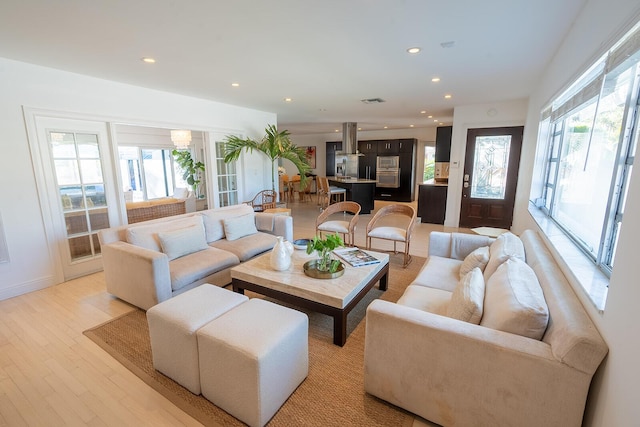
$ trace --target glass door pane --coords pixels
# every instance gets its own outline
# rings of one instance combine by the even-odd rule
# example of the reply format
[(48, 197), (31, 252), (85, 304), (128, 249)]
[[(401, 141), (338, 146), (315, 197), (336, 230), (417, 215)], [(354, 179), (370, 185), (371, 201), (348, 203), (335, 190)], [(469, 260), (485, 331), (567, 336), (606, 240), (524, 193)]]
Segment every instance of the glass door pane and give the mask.
[(505, 199), (507, 173), (511, 139), (510, 135), (503, 136), (480, 136), (476, 138), (473, 170), (471, 188), (471, 198), (494, 199)]
[(224, 142), (219, 141), (215, 143), (216, 158), (218, 189), (218, 196), (219, 207), (238, 204), (238, 192), (237, 177), (236, 162), (226, 163), (224, 161), (224, 156), (223, 152)]
[(105, 191), (97, 134), (69, 132), (48, 131), (48, 137), (52, 152), (55, 178), (65, 222), (67, 243), (71, 261), (85, 260), (95, 257), (101, 253), (96, 231), (110, 226)]

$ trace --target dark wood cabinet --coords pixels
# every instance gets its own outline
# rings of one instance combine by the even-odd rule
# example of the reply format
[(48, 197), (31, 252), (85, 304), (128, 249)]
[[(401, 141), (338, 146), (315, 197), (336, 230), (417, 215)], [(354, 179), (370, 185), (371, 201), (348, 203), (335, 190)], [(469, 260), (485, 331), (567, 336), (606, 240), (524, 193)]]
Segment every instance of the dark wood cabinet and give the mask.
[(446, 185), (434, 185), (424, 184), (419, 186), (418, 203), (418, 209), (417, 216), (421, 218), (421, 223), (425, 223), (444, 224), (446, 209), (447, 192), (448, 188)]
[(342, 144), (341, 140), (336, 142), (326, 142), (326, 176), (335, 176), (335, 158), (336, 152), (342, 150)]
[(358, 150), (359, 152), (364, 154), (366, 153), (370, 153), (377, 154), (378, 146), (378, 141), (359, 141), (358, 144)]
[(361, 207), (361, 214), (369, 214), (374, 208), (375, 182), (359, 182), (355, 180), (352, 181), (348, 180), (337, 180), (329, 179), (329, 184), (335, 186), (346, 189), (346, 199), (352, 201), (357, 202)]
[(375, 154), (367, 153), (366, 155), (360, 156), (358, 160), (359, 172), (359, 178), (363, 179), (367, 179), (376, 180), (376, 171), (377, 159)]
[(436, 139), (435, 162), (450, 162), (450, 155), (452, 135), (452, 126), (446, 126), (444, 127), (438, 127), (436, 131)]
[(417, 139), (400, 139), (398, 142), (399, 149), (399, 153), (412, 153), (416, 144)]
[(398, 140), (383, 140), (378, 142), (378, 146), (377, 151), (378, 155), (396, 155), (399, 153), (400, 141)]

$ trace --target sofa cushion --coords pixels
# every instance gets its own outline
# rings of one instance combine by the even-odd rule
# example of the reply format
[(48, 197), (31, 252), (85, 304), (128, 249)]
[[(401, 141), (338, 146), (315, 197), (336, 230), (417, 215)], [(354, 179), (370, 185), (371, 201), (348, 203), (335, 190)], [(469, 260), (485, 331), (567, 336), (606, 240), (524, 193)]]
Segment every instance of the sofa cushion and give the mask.
[(524, 247), (519, 237), (509, 231), (500, 235), (489, 247), (490, 253), (489, 260), (485, 268), (484, 273), (485, 282), (487, 282), (490, 276), (495, 272), (498, 267), (510, 257), (515, 257), (525, 262), (525, 256)]
[(406, 288), (404, 293), (397, 302), (397, 304), (445, 316), (447, 311), (447, 307), (450, 302), (452, 293), (444, 290), (416, 285), (411, 285)]
[(253, 208), (250, 206), (245, 204), (241, 204), (201, 211), (200, 214), (203, 218), (206, 235), (207, 243), (219, 240), (225, 237), (225, 233), (224, 229), (223, 220), (227, 218), (231, 218), (246, 214), (253, 213)]
[(489, 246), (484, 246), (479, 248), (478, 248), (469, 254), (463, 261), (460, 267), (459, 275), (461, 279), (465, 276), (475, 268), (477, 267), (483, 272), (489, 259)]
[(485, 295), (485, 284), (481, 269), (477, 267), (473, 269), (461, 279), (451, 295), (451, 300), (447, 308), (446, 315), (449, 317), (477, 325), (480, 323), (483, 313), (483, 302)]
[(430, 256), (416, 278), (410, 285), (420, 285), (444, 290), (452, 292), (459, 280), (459, 270), (462, 263), (460, 260), (436, 256)]
[(501, 264), (491, 276), (486, 284), (484, 304), (484, 312), (480, 325), (499, 330), (535, 339), (540, 340), (544, 334), (548, 323), (549, 313), (542, 289), (534, 272), (525, 262), (517, 258), (511, 257)]
[(207, 249), (208, 247), (205, 237), (204, 227), (202, 223), (200, 224), (165, 232), (158, 232), (158, 238), (161, 244), (162, 251), (168, 256), (169, 260), (175, 259), (201, 250)]
[(479, 247), (488, 246), (493, 243), (495, 239), (486, 236), (473, 234), (461, 233), (457, 233), (451, 233), (450, 250), (450, 258), (461, 260), (463, 260), (474, 250)]
[(254, 212), (249, 214), (243, 215), (237, 217), (227, 218), (223, 220), (223, 224), (225, 232), (225, 238), (229, 241), (237, 240), (237, 239), (254, 234), (258, 232), (255, 223), (255, 216)]
[(234, 254), (243, 262), (257, 255), (272, 249), (277, 241), (277, 237), (273, 235), (261, 232), (256, 232), (255, 234), (230, 241), (226, 239), (223, 239), (210, 243), (210, 246), (230, 252)]
[(198, 215), (187, 217), (172, 220), (168, 219), (164, 221), (143, 225), (138, 225), (127, 228), (126, 233), (127, 242), (135, 245), (159, 252), (162, 251), (160, 241), (158, 237), (158, 232), (168, 232), (196, 225), (201, 225), (203, 222), (202, 217)]
[(171, 280), (172, 291), (176, 291), (186, 286), (224, 269), (232, 267), (240, 263), (238, 257), (232, 253), (215, 248), (208, 247), (207, 249), (190, 254), (170, 261), (169, 265)]

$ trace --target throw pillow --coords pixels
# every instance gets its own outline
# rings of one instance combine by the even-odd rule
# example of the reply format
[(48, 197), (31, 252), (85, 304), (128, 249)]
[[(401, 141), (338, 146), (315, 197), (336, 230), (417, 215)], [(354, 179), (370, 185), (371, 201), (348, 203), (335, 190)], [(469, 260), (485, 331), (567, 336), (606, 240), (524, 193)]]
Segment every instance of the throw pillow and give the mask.
[(477, 248), (466, 257), (460, 267), (459, 276), (461, 279), (468, 274), (472, 270), (477, 267), (483, 272), (489, 260), (489, 246), (482, 246), (484, 247)]
[(487, 282), (484, 303), (484, 312), (480, 325), (494, 329), (540, 340), (544, 334), (548, 323), (549, 313), (542, 289), (535, 273), (525, 262), (517, 258), (511, 257), (498, 267), (496, 271)]
[(485, 295), (485, 285), (483, 276), (480, 268), (476, 267), (461, 279), (452, 294), (451, 299), (447, 308), (447, 316), (456, 319), (474, 324), (479, 324), (483, 314), (483, 302)]
[(199, 224), (175, 230), (158, 233), (158, 238), (160, 242), (162, 250), (168, 257), (171, 260), (196, 252), (209, 248), (205, 238), (205, 234), (203, 225)]
[(240, 204), (211, 209), (200, 212), (204, 221), (204, 224), (207, 241), (209, 243), (219, 240), (225, 237), (223, 220), (224, 222), (224, 219), (252, 213), (254, 212), (252, 207), (246, 204)]
[(258, 232), (255, 223), (255, 214), (252, 213), (232, 218), (228, 218), (223, 220), (225, 236), (228, 241), (232, 241)]
[(487, 282), (489, 278), (504, 261), (511, 257), (518, 258), (525, 262), (525, 253), (523, 244), (519, 237), (509, 231), (500, 235), (489, 247), (490, 255), (489, 260), (485, 268), (484, 273), (485, 282)]

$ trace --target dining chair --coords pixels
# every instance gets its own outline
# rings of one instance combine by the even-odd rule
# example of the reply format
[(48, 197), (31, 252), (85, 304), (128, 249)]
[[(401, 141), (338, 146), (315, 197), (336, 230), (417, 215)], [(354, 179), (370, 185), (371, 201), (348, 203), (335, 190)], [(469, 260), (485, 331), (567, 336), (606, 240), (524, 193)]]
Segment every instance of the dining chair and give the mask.
[[(358, 203), (351, 201), (345, 201), (332, 204), (322, 211), (316, 219), (316, 234), (320, 236), (323, 232), (331, 234), (336, 233), (342, 234), (346, 246), (355, 246), (355, 231), (358, 220), (361, 207)], [(342, 213), (342, 219), (337, 218), (337, 213)]]
[(411, 235), (415, 224), (416, 214), (415, 210), (411, 205), (397, 204), (390, 204), (379, 209), (367, 225), (366, 231), (367, 249), (371, 249), (371, 240), (374, 238), (393, 241), (393, 253), (398, 254), (396, 245), (399, 241), (404, 244), (404, 254), (403, 267), (405, 267), (412, 261), (409, 252)]

